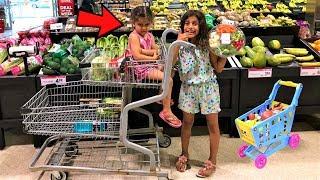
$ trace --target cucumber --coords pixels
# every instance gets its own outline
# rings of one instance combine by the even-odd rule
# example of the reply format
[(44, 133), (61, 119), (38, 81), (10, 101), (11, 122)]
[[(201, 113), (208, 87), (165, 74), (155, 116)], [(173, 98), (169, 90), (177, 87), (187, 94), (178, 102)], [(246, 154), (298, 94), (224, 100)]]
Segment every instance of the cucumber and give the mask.
[(55, 70), (59, 70), (60, 68), (60, 64), (53, 61), (48, 61), (47, 64), (51, 69)]
[(60, 64), (60, 58), (52, 58), (52, 61)]
[(55, 75), (56, 73), (57, 72), (53, 70), (46, 67), (43, 67), (42, 70), (43, 74), (46, 75)]
[(74, 68), (69, 68), (68, 70), (68, 74), (75, 74), (76, 73), (76, 69)]
[(68, 58), (64, 58), (61, 62), (61, 66), (66, 67), (67, 67), (67, 65), (71, 63), (69, 59)]
[(59, 73), (66, 74), (68, 71), (69, 70), (65, 67), (61, 67), (59, 71), (61, 72)]

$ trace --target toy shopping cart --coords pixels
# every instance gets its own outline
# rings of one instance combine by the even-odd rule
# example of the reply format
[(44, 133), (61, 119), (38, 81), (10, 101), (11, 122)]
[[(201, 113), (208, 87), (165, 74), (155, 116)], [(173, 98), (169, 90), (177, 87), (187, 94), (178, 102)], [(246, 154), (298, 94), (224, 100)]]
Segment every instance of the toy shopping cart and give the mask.
[[(44, 87), (36, 94), (22, 107), (23, 123), (25, 131), (30, 134), (51, 136), (44, 143), (40, 150), (35, 155), (30, 166), (30, 170), (53, 171), (50, 179), (65, 179), (68, 171), (94, 172), (127, 175), (143, 175), (163, 177), (168, 178), (168, 172), (161, 170), (159, 146), (170, 146), (170, 137), (161, 133), (162, 129), (153, 123), (152, 113), (140, 107), (162, 100), (167, 95), (172, 64), (173, 50), (178, 46), (191, 46), (193, 45), (182, 41), (175, 41), (163, 55), (161, 60), (151, 62), (147, 61), (130, 61), (126, 63), (123, 74), (116, 71), (117, 66), (106, 64), (103, 69), (98, 64), (82, 69), (82, 81), (69, 82), (65, 85), (54, 85)], [(136, 111), (147, 116), (149, 120), (149, 128), (128, 129), (128, 111)], [(131, 91), (133, 87), (146, 88), (162, 88), (161, 94), (133, 102), (131, 102)], [(163, 70), (163, 80), (147, 79), (137, 74), (136, 70), (143, 67), (158, 68)], [(147, 135), (145, 139), (131, 138), (140, 135)], [(95, 54), (87, 57), (95, 58), (99, 53), (94, 50)], [(51, 148), (47, 148), (50, 144), (54, 144)]]
[[(238, 150), (238, 155), (242, 158), (246, 156), (255, 161), (255, 166), (260, 169), (266, 165), (267, 161), (267, 157), (287, 146), (287, 145), (293, 149), (298, 147), (300, 140), (299, 134), (290, 134), (294, 118), (296, 107), (298, 104), (298, 100), (303, 87), (301, 83), (297, 84), (290, 81), (285, 81), (279, 80), (274, 86), (269, 98), (262, 104), (248, 112), (237, 118), (235, 121), (240, 137), (243, 141), (250, 145), (242, 145)], [(295, 93), (290, 105), (275, 101), (278, 90), (280, 86), (285, 86), (295, 88)]]

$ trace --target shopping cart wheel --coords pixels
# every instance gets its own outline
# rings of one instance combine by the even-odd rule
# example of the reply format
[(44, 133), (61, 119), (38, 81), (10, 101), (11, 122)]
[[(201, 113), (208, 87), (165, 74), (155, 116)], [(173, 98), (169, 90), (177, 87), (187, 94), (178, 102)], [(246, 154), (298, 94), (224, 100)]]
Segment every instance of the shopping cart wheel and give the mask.
[(261, 154), (257, 156), (255, 160), (255, 166), (259, 169), (261, 169), (266, 165), (267, 161), (267, 157), (263, 154)]
[(163, 134), (159, 136), (159, 146), (162, 148), (166, 148), (170, 146), (171, 144), (171, 140), (170, 136), (166, 134)]
[(288, 144), (291, 149), (295, 149), (299, 146), (300, 142), (300, 138), (299, 134), (291, 134), (289, 138), (289, 140)]
[(65, 172), (52, 172), (50, 176), (51, 180), (67, 180), (68, 176), (69, 175)]
[(66, 150), (65, 155), (68, 157), (70, 157), (78, 154), (78, 146), (77, 144), (73, 142), (69, 142), (68, 145), (65, 150)]
[(247, 145), (243, 145), (239, 147), (238, 151), (238, 155), (241, 159), (242, 158), (246, 157), (246, 154), (243, 152), (249, 147)]

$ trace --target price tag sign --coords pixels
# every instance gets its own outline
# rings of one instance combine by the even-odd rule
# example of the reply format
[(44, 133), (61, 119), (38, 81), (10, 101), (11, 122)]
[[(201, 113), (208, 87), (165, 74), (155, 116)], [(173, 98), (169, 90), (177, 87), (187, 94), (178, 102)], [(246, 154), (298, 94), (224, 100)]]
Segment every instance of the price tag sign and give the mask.
[(226, 19), (222, 20), (221, 24), (224, 24), (235, 25), (235, 21), (230, 20)]
[(320, 76), (320, 67), (301, 67), (300, 70), (300, 76)]
[(263, 24), (268, 24), (270, 21), (270, 19), (268, 18), (264, 18), (259, 21)]
[(44, 77), (40, 77), (41, 85), (42, 86), (53, 84), (60, 85), (65, 85), (66, 83), (66, 76), (42, 76)]
[(248, 69), (248, 78), (265, 78), (272, 77), (272, 68), (257, 69), (251, 68), (253, 69)]
[(55, 24), (50, 24), (50, 30), (58, 30), (63, 29), (63, 24), (61, 23), (53, 23)]

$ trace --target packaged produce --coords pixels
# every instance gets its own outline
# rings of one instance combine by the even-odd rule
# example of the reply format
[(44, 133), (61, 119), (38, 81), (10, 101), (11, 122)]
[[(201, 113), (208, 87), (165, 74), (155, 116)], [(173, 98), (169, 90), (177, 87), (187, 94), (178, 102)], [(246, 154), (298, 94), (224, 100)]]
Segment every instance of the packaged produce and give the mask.
[(6, 48), (1, 48), (0, 51), (0, 63), (1, 63), (7, 58), (8, 54), (8, 52)]
[(11, 69), (13, 67), (22, 63), (23, 61), (23, 59), (21, 58), (14, 58), (12, 57), (2, 63), (0, 66), (0, 76), (3, 76), (7, 74)]
[(219, 24), (216, 28), (216, 29), (211, 31), (210, 33), (210, 37), (209, 41), (210, 47), (214, 49), (216, 55), (223, 57), (228, 57), (236, 55), (241, 48), (244, 47), (245, 43), (245, 36), (243, 32), (239, 29), (233, 25), (227, 24)]
[[(34, 72), (36, 69), (40, 68), (43, 62), (42, 58), (40, 58), (42, 57), (38, 55), (36, 56), (32, 56), (27, 58), (28, 65), (28, 69), (30, 73)], [(15, 66), (11, 69), (11, 73), (16, 76), (19, 75), (23, 74), (25, 73), (25, 69), (24, 62), (20, 63), (19, 65)]]

